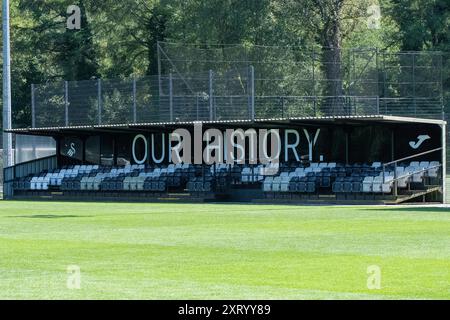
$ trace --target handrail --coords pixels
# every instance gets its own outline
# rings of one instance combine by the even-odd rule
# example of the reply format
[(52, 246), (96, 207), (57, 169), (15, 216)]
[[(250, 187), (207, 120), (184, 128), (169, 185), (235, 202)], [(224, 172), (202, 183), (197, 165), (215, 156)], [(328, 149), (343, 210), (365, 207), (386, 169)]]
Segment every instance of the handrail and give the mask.
[[(52, 159), (57, 159), (57, 155), (51, 155), (45, 157), (27, 161), (7, 167), (3, 168), (3, 174), (5, 181), (4, 179), (4, 183), (11, 182), (18, 177), (16, 173), (20, 168), (25, 167), (25, 168), (30, 165), (34, 163), (39, 163)], [(12, 170), (13, 179), (10, 179), (6, 180), (7, 172), (11, 172)]]
[[(385, 177), (386, 177), (385, 171), (387, 166), (394, 164), (394, 179), (391, 181), (394, 181), (394, 196), (398, 196), (398, 181), (399, 179), (397, 171), (397, 163), (403, 161), (415, 158), (438, 151), (445, 150), (443, 149), (445, 148), (442, 147), (438, 148), (427, 151), (410, 156), (400, 159), (392, 161), (391, 162), (382, 164), (383, 181), (383, 185), (386, 181)], [(401, 178), (406, 178), (404, 177), (415, 175), (413, 174), (409, 174), (411, 175), (404, 176)], [(427, 171), (434, 168), (427, 168), (426, 170), (422, 170)], [(423, 171), (416, 172), (415, 174), (422, 172)]]
[(412, 176), (419, 173), (428, 171), (433, 169), (440, 168), (443, 166), (440, 164), (438, 165), (424, 169), (412, 172), (405, 175), (400, 175), (400, 177), (392, 179), (391, 179), (387, 182), (392, 182), (397, 181), (404, 178)]
[(386, 166), (399, 162), (414, 158), (424, 155), (432, 153), (437, 151), (445, 149), (442, 147), (434, 149), (428, 151), (417, 154), (400, 159), (392, 161), (388, 163), (383, 164), (383, 166)]
[(35, 162), (35, 161), (42, 160), (50, 159), (50, 158), (58, 156), (55, 154), (53, 155), (51, 155), (36, 159), (32, 160), (30, 160), (18, 163), (12, 166), (6, 167), (4, 169), (9, 168), (18, 167), (16, 166), (24, 165)]

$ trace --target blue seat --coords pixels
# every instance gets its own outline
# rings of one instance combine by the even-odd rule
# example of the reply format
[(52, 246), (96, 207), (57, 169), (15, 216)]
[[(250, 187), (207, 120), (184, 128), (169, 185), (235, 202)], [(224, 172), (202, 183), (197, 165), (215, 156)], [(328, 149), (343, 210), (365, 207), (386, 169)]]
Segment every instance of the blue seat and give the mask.
[(332, 185), (332, 191), (335, 193), (342, 193), (344, 189), (344, 177), (337, 177), (335, 181)]
[(308, 182), (306, 188), (306, 192), (311, 193), (315, 193), (316, 191), (316, 182)]
[(342, 192), (347, 193), (351, 193), (352, 191), (352, 178), (350, 177), (346, 177), (342, 185)]
[(307, 189), (307, 183), (302, 181), (301, 181), (297, 183), (297, 192), (301, 193), (305, 193)]
[(328, 173), (324, 173), (321, 178), (320, 183), (320, 187), (325, 188), (329, 188), (331, 185), (331, 175), (328, 171)]

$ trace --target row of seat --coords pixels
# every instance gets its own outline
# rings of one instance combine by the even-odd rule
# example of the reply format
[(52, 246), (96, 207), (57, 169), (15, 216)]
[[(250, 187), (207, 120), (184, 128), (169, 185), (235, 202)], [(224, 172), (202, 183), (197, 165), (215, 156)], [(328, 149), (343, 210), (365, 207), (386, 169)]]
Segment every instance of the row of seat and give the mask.
[(209, 176), (198, 177), (191, 179), (187, 184), (187, 190), (192, 193), (205, 192), (212, 192), (214, 189), (214, 184), (215, 180), (213, 176), (207, 175)]
[(440, 163), (436, 161), (430, 162), (425, 161), (405, 163), (396, 167), (391, 165), (383, 169), (381, 163), (344, 165), (335, 163), (312, 163), (308, 165), (282, 164), (256, 165), (237, 165), (217, 164), (212, 166), (183, 164), (171, 164), (167, 166), (152, 167), (143, 165), (130, 165), (123, 167), (116, 167), (92, 165), (69, 166), (15, 180), (13, 187), (18, 190), (58, 190), (67, 191), (75, 190), (109, 191), (116, 190), (132, 191), (136, 190), (149, 191), (162, 191), (170, 188), (180, 190), (185, 188), (193, 192), (208, 192), (216, 190), (225, 191), (233, 184), (262, 184), (263, 192), (314, 192), (331, 189), (334, 193), (388, 193), (392, 191), (394, 178), (396, 175), (399, 188), (406, 188), (412, 183), (423, 183), (425, 178), (435, 178), (439, 176)]
[[(374, 163), (370, 167), (334, 166), (330, 168), (325, 166), (318, 166), (306, 168), (298, 168), (290, 172), (282, 172), (279, 176), (265, 178), (262, 187), (264, 192), (315, 192), (320, 188), (325, 189), (331, 187), (333, 193), (391, 193), (394, 186), (395, 176), (397, 180), (399, 188), (406, 188), (412, 183), (423, 184), (426, 178), (437, 178), (439, 175), (440, 163), (436, 161), (432, 162), (411, 162), (403, 167), (387, 166), (384, 171), (379, 163)], [(385, 171), (393, 168), (395, 171)]]

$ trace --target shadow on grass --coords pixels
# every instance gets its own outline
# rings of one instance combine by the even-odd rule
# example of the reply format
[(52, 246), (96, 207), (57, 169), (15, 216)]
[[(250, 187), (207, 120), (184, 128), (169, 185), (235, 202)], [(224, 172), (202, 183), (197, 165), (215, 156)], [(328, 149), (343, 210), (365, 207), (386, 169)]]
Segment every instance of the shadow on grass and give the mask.
[(31, 215), (13, 216), (9, 216), (9, 218), (29, 218), (46, 219), (50, 219), (69, 218), (77, 218), (92, 217), (90, 216), (71, 215), (53, 215), (50, 214), (46, 215)]
[(407, 213), (408, 212), (427, 212), (434, 213), (439, 212), (446, 213), (450, 213), (450, 208), (440, 207), (412, 207), (414, 206), (408, 207), (403, 207), (399, 208), (394, 206), (392, 207), (381, 207), (365, 208), (360, 210), (375, 211), (394, 211)]

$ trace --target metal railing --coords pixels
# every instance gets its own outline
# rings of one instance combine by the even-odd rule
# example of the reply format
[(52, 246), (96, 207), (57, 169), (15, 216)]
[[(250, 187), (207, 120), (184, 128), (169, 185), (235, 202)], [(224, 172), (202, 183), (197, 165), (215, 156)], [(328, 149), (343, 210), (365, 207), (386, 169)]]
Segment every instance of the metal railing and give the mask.
[(3, 184), (4, 188), (3, 193), (3, 198), (8, 199), (14, 195), (13, 182), (15, 179), (25, 177), (31, 174), (36, 174), (40, 173), (45, 170), (49, 170), (57, 168), (57, 156), (50, 156), (42, 158), (25, 162), (9, 167), (3, 169), (4, 176), (4, 180)]
[(125, 79), (97, 79), (82, 81), (62, 81), (31, 86), (32, 127), (50, 127), (181, 121), (226, 120), (277, 118), (328, 115), (370, 115), (374, 114), (443, 119), (444, 91), (443, 71), (446, 60), (442, 52), (388, 52), (374, 48), (333, 48), (230, 45), (215, 45), (157, 42), (158, 75)]
[(424, 100), (409, 98), (381, 98), (377, 96), (259, 96), (252, 90), (237, 95), (224, 93), (213, 82), (206, 91), (199, 90), (193, 93), (180, 95), (174, 90), (173, 77), (169, 75), (168, 92), (159, 93), (159, 90), (151, 85), (154, 80), (147, 78), (124, 80), (96, 80), (77, 82), (64, 82), (32, 87), (32, 128), (73, 126), (185, 121), (238, 120), (249, 120), (275, 118), (329, 116), (382, 115), (410, 116), (424, 118), (442, 118), (442, 106), (439, 100)]
[(389, 181), (394, 183), (393, 193), (395, 197), (398, 196), (398, 181), (401, 179), (407, 178), (419, 173), (426, 172), (430, 170), (442, 167), (442, 164), (427, 168), (403, 175), (400, 177), (398, 177), (397, 166), (398, 168), (398, 163), (420, 157), (421, 156), (433, 153), (438, 151), (442, 151), (446, 150), (442, 147), (434, 149), (424, 152), (420, 153), (396, 160), (386, 163), (382, 164), (383, 184), (386, 183), (386, 167), (394, 165), (394, 178)]

